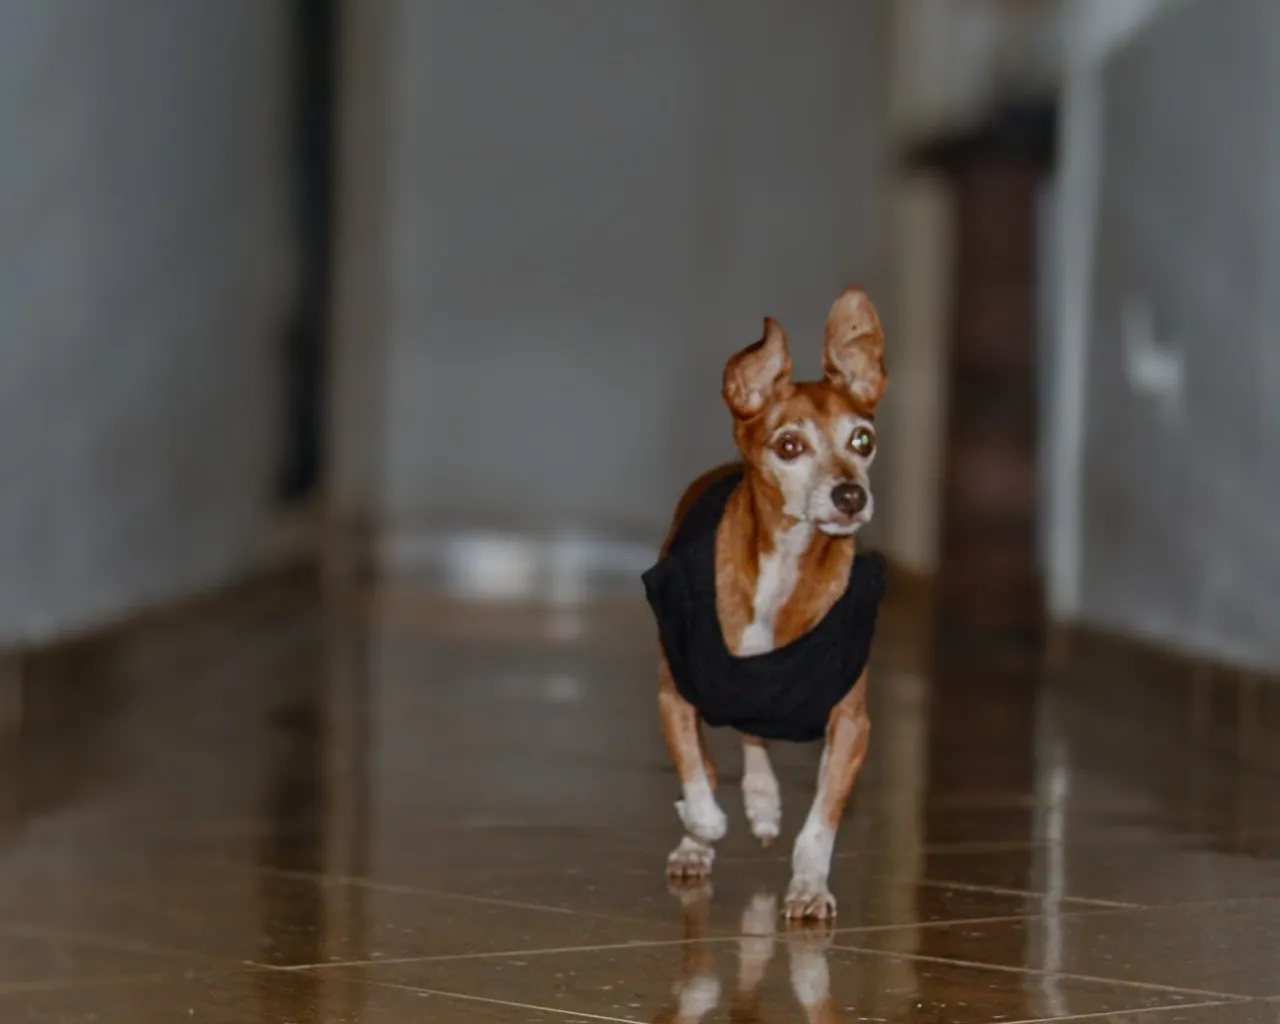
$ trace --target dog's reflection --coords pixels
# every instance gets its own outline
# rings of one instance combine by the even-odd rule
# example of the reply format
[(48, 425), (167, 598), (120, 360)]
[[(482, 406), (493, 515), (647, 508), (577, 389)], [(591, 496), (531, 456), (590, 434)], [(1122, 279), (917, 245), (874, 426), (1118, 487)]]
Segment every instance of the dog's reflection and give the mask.
[[(827, 951), (831, 942), (831, 928), (789, 926), (778, 935), (779, 909), (777, 895), (761, 892), (752, 898), (743, 912), (738, 943), (738, 968), (735, 988), (730, 1003), (729, 1019), (740, 1024), (767, 1024), (761, 1014), (760, 990), (780, 940), (787, 948), (792, 992), (811, 1024), (838, 1024), (839, 1019), (830, 990)], [(673, 985), (672, 1000), (655, 1019), (655, 1024), (698, 1024), (722, 1001), (722, 984), (714, 969), (715, 946), (709, 943), (711, 887), (704, 885), (672, 888), (682, 907), (686, 943), (680, 979)]]

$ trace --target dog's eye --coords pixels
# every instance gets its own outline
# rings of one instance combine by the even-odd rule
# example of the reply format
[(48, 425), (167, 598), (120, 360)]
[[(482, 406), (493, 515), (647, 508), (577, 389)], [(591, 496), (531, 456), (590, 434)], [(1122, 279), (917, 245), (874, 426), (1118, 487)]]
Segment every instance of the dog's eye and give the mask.
[(774, 442), (773, 449), (778, 456), (786, 461), (790, 461), (800, 456), (806, 449), (804, 441), (798, 436), (794, 434), (784, 434)]
[(851, 448), (859, 455), (866, 457), (871, 455), (875, 449), (875, 433), (867, 426), (858, 426), (853, 433), (850, 443)]

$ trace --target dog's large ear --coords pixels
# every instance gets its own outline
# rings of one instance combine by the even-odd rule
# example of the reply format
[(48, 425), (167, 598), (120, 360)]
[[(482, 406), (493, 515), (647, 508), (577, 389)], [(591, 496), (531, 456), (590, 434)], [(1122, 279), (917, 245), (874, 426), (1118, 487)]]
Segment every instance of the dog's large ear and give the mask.
[(726, 365), (723, 378), (723, 397), (736, 418), (746, 419), (759, 414), (769, 402), (783, 395), (790, 387), (791, 363), (786, 335), (780, 324), (770, 318), (765, 318), (763, 337), (731, 358)]
[(837, 298), (830, 311), (825, 330), (823, 361), (825, 376), (828, 382), (846, 389), (855, 400), (872, 410), (887, 388), (887, 377), (883, 362), (884, 336), (876, 311), (865, 292), (857, 288), (848, 288)]

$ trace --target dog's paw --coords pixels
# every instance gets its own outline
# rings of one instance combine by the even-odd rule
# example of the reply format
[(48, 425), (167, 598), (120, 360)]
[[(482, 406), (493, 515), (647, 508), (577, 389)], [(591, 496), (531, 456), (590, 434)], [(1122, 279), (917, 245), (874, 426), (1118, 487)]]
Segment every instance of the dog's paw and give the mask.
[(704, 844), (713, 843), (723, 838), (727, 831), (727, 818), (713, 796), (708, 793), (704, 798), (695, 800), (681, 800), (676, 802), (677, 814), (689, 835)]
[(686, 836), (667, 858), (667, 877), (674, 882), (692, 882), (704, 880), (710, 876), (716, 853), (713, 848), (690, 837)]
[(791, 881), (784, 903), (783, 916), (790, 921), (830, 921), (836, 917), (836, 900), (829, 891), (825, 883), (817, 879), (796, 876)]
[(767, 848), (779, 837), (781, 825), (781, 802), (778, 782), (771, 774), (747, 775), (743, 782), (743, 793), (744, 807), (749, 823), (751, 833)]

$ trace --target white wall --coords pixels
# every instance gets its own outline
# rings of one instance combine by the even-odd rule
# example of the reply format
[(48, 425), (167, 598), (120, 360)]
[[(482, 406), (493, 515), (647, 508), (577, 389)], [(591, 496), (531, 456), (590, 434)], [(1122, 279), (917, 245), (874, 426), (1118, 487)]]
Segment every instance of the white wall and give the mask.
[(1063, 26), (1064, 62), (1061, 94), (1059, 164), (1054, 191), (1055, 234), (1058, 246), (1054, 295), (1057, 310), (1052, 357), (1054, 376), (1050, 404), (1042, 411), (1041, 452), (1049, 470), (1042, 524), (1046, 569), (1046, 598), (1050, 616), (1067, 621), (1080, 613), (1080, 552), (1081, 452), (1086, 405), (1088, 318), (1100, 147), (1101, 69), (1112, 53), (1159, 14), (1162, 0), (1080, 0), (1067, 8)]
[(376, 326), (343, 332), (348, 345), (383, 344), (373, 407), (374, 510), (380, 518), (407, 529), (480, 525), (534, 531), (577, 528), (658, 538), (686, 481), (731, 452), (729, 417), (719, 398), (721, 367), (731, 352), (757, 338), (766, 313), (787, 325), (800, 371), (816, 374), (823, 318), (835, 294), (848, 281), (883, 282), (883, 9), (879, 0), (808, 0), (797, 7), (758, 2), (608, 4), (538, 0), (401, 0), (387, 7), (386, 92), (384, 238), (370, 246), (387, 267), (381, 296), (371, 284), (365, 308)]
[(1063, 390), (1057, 443), (1075, 458), (1063, 460), (1058, 557), (1058, 614), (1222, 658), (1274, 667), (1280, 664), (1280, 644), (1273, 625), (1280, 610), (1280, 533), (1274, 511), (1280, 498), (1280, 361), (1274, 331), (1280, 244), (1280, 150), (1264, 126), (1280, 81), (1280, 10), (1266, 0), (1188, 1), (1169, 5), (1094, 67), (1088, 97), (1094, 178), (1082, 179), (1091, 208), (1090, 227), (1076, 236), (1073, 322), (1060, 341), (1074, 375)]
[[(886, 508), (893, 513), (883, 525), (883, 546), (899, 563), (925, 575), (937, 569), (942, 493), (942, 464), (954, 269), (952, 196), (948, 183), (938, 174), (900, 170), (888, 192), (890, 277), (885, 313), (892, 384), (884, 405), (884, 459), (880, 468)], [(1025, 89), (1053, 80), (1059, 72), (1060, 4), (1050, 0), (1011, 5), (990, 0), (895, 0), (891, 6), (889, 119), (892, 143), (897, 151), (940, 133), (957, 130), (987, 115), (1011, 82)]]
[(278, 340), (286, 303), (287, 7), (281, 0), (41, 0), (0, 5), (0, 403), (0, 640), (42, 637), (120, 616), (138, 607), (228, 580), (253, 563), (268, 516), (270, 477), (277, 456)]

